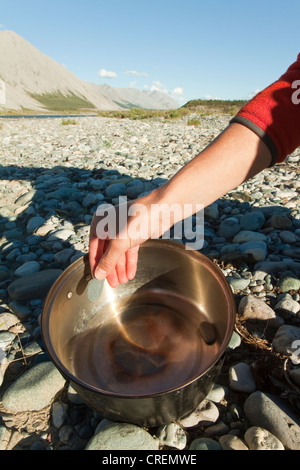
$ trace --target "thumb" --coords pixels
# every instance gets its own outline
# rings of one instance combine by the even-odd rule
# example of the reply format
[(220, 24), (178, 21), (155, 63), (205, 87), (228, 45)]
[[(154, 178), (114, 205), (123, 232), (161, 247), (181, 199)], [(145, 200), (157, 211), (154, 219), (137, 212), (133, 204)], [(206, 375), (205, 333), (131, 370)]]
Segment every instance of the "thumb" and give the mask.
[(126, 251), (127, 247), (123, 246), (118, 240), (112, 240), (108, 242), (108, 246), (103, 256), (96, 267), (94, 274), (96, 279), (100, 280), (104, 280), (115, 268), (121, 255), (123, 255)]

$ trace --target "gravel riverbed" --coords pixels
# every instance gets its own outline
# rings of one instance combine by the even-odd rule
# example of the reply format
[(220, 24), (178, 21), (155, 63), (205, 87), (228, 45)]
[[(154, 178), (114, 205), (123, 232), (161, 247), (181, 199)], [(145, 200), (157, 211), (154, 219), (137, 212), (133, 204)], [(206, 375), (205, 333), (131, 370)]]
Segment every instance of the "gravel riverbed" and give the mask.
[(211, 392), (195, 411), (178, 422), (163, 427), (146, 429), (130, 424), (108, 421), (86, 406), (53, 365), (44, 349), (40, 328), (40, 320), (44, 299), (51, 285), (65, 268), (88, 251), (89, 226), (94, 212), (99, 204), (106, 201), (115, 204), (122, 195), (134, 199), (162, 184), (205, 147), (229, 124), (230, 116), (201, 116), (200, 127), (188, 126), (188, 117), (178, 120), (143, 120), (135, 121), (93, 117), (76, 118), (76, 125), (62, 125), (62, 119), (0, 119), (0, 362), (0, 450), (58, 450), (124, 450), (300, 450), (300, 183), (299, 172), (300, 150), (296, 150), (285, 163), (266, 170), (234, 190), (205, 209), (204, 246), (200, 251), (214, 261), (223, 272), (234, 294), (237, 315), (236, 326), (221, 373)]

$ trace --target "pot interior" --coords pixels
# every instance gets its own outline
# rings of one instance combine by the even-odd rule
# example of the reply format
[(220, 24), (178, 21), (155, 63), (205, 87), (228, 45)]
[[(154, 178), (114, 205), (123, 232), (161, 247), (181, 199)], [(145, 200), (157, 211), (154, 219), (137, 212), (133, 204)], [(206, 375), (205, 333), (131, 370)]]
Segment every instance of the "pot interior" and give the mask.
[(180, 244), (158, 240), (145, 243), (140, 249), (137, 277), (132, 281), (113, 290), (106, 282), (91, 279), (88, 257), (80, 259), (67, 269), (53, 287), (47, 298), (42, 319), (42, 329), (46, 346), (52, 358), (63, 373), (79, 384), (105, 394), (135, 397), (153, 395), (181, 388), (202, 375), (223, 355), (232, 335), (234, 320), (234, 308), (232, 294), (222, 273), (211, 261), (197, 252), (187, 250)]

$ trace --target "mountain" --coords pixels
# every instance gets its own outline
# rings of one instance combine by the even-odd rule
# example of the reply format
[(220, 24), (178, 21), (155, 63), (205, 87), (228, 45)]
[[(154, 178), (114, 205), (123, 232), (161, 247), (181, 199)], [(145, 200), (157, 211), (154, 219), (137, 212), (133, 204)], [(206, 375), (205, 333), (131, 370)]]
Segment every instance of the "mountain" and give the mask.
[[(5, 89), (6, 99), (4, 104), (0, 100), (0, 109), (19, 110), (25, 109), (43, 112), (52, 111), (61, 111), (82, 110), (87, 111), (128, 109), (134, 107), (152, 109), (166, 109), (165, 101), (161, 98), (157, 98), (135, 89), (123, 89), (113, 88), (106, 85), (98, 85), (86, 82), (77, 77), (63, 66), (59, 64), (36, 48), (27, 41), (12, 31), (0, 31), (0, 98), (3, 97), (3, 90)], [(173, 107), (179, 107), (175, 101)], [(165, 95), (167, 101), (169, 96)]]
[(165, 93), (158, 90), (154, 90), (150, 91), (144, 91), (150, 98), (156, 102), (159, 107), (159, 109), (175, 109), (179, 107), (179, 105), (172, 97)]
[(78, 78), (64, 67), (53, 60), (41, 52), (25, 40), (12, 31), (0, 31), (0, 78), (6, 83), (6, 103), (5, 107), (9, 109), (20, 109), (21, 107), (36, 110), (47, 109), (47, 105), (52, 107), (52, 102), (60, 98), (64, 101), (66, 105), (71, 104), (72, 100), (81, 104), (81, 107), (104, 109), (118, 109), (115, 105), (102, 95), (93, 90), (91, 86)]
[(95, 85), (96, 88), (106, 97), (121, 108), (126, 109), (136, 107), (134, 108), (151, 109), (155, 110), (162, 109), (171, 109), (178, 108), (179, 104), (167, 94), (157, 91), (148, 92), (139, 90), (134, 88), (114, 88), (106, 85)]

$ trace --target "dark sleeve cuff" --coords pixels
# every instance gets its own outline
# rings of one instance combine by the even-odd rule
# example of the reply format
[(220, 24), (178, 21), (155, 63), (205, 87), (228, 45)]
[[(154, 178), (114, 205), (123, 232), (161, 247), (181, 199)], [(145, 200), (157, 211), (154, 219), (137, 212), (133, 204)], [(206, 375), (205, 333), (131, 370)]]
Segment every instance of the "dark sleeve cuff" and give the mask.
[(277, 163), (278, 159), (278, 152), (276, 147), (273, 141), (272, 140), (266, 132), (257, 125), (250, 120), (241, 116), (236, 115), (230, 122), (233, 123), (237, 123), (241, 124), (245, 126), (251, 130), (262, 139), (262, 141), (266, 144), (269, 149), (271, 153), (272, 160), (270, 165), (268, 166), (270, 167), (274, 166)]

